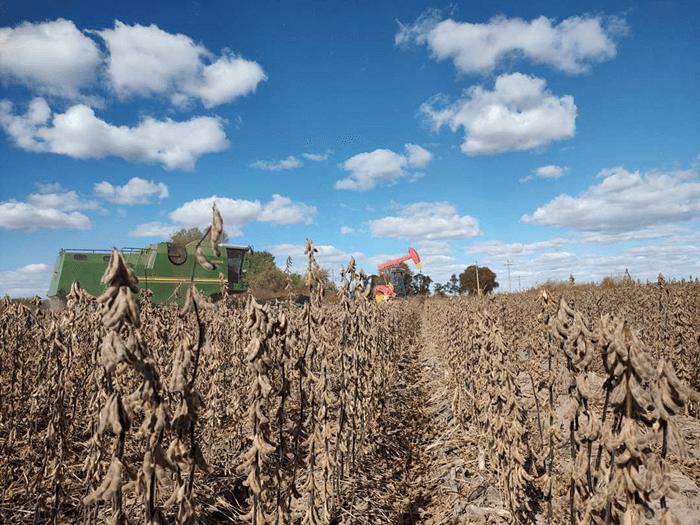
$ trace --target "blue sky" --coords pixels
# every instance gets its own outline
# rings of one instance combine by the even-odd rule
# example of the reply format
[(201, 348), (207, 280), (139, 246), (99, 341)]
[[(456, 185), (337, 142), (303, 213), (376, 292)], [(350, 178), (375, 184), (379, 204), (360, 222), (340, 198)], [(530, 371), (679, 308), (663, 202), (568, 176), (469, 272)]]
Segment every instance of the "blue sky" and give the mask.
[(0, 23), (0, 294), (44, 293), (58, 249), (139, 246), (158, 241), (175, 228), (206, 224), (211, 201), (219, 202), (231, 241), (295, 257), (299, 266), (306, 236), (321, 246), (320, 262), (336, 270), (353, 254), (368, 272), (385, 258), (403, 254), (411, 244), (423, 255), (425, 273), (440, 281), (476, 260), (493, 268), (507, 290), (506, 261), (510, 260), (514, 288), (574, 275), (582, 282), (629, 271), (636, 278), (697, 275), (700, 271), (700, 101), (700, 9), (695, 2), (599, 2), (582, 9), (577, 2), (391, 2), (374, 3), (340, 2), (160, 3), (146, 9), (138, 2), (92, 3), (25, 2), (2, 6)]

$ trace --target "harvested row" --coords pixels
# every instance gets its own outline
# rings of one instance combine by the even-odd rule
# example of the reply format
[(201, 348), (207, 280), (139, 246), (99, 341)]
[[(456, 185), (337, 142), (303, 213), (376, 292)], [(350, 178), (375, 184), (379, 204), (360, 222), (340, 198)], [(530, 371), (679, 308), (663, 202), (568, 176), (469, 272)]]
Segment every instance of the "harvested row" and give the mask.
[[(686, 354), (697, 355), (697, 347), (663, 346), (654, 339), (659, 330), (638, 331), (630, 321), (604, 313), (593, 321), (562, 299), (544, 291), (535, 304), (534, 294), (490, 300), (459, 300), (426, 302), (423, 329), (429, 333), (450, 372), (450, 383), (453, 396), (452, 412), (466, 433), (479, 435), (478, 471), (492, 477), (492, 484), (499, 487), (507, 520), (520, 523), (694, 523), (700, 511), (697, 484), (697, 448), (689, 458), (684, 430), (696, 431), (697, 423), (685, 416), (699, 398), (677, 376), (672, 362), (683, 362)], [(575, 296), (583, 304), (593, 299), (596, 308), (605, 311), (604, 297)], [(690, 344), (697, 340), (697, 331), (686, 319), (678, 330), (693, 333)], [(632, 286), (625, 293), (654, 292), (653, 288)], [(678, 482), (693, 494), (689, 501), (678, 491)], [(679, 466), (689, 477), (677, 472)], [(675, 300), (675, 309), (684, 303)]]

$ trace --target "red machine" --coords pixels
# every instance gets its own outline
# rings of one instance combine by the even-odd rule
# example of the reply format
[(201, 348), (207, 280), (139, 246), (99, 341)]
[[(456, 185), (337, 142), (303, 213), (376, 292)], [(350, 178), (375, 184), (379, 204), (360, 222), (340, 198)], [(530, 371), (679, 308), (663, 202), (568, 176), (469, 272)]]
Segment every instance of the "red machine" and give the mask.
[(420, 256), (414, 248), (409, 247), (407, 255), (383, 263), (378, 266), (379, 274), (384, 278), (384, 284), (375, 286), (374, 290), (375, 298), (378, 302), (384, 301), (398, 297), (406, 297), (406, 292), (403, 281), (403, 273), (400, 267), (400, 264), (411, 259), (417, 268), (421, 269), (421, 263)]

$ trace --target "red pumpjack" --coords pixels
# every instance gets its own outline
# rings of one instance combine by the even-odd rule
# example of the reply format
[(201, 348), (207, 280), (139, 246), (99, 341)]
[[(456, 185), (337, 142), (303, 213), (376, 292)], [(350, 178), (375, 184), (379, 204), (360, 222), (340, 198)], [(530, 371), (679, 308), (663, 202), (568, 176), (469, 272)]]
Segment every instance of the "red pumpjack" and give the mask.
[(376, 301), (380, 302), (396, 298), (397, 295), (393, 281), (402, 277), (402, 273), (399, 267), (404, 261), (412, 260), (417, 268), (421, 270), (421, 263), (420, 256), (414, 248), (409, 247), (408, 251), (408, 255), (391, 260), (378, 265), (379, 274), (384, 278), (384, 284), (375, 286), (374, 291)]

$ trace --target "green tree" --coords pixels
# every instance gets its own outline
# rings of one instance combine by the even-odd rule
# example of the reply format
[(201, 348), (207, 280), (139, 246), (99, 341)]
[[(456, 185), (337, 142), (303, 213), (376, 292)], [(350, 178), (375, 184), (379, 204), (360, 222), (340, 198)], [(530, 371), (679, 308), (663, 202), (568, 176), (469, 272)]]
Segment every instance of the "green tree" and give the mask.
[(428, 276), (421, 273), (413, 275), (412, 284), (413, 290), (416, 295), (421, 295), (426, 296), (430, 294), (430, 286), (432, 283), (432, 279)]
[[(204, 234), (204, 231), (196, 227), (191, 228), (183, 228), (171, 234), (169, 241), (174, 244), (180, 246), (184, 246), (193, 241), (199, 241)], [(220, 242), (224, 243), (228, 241), (228, 235), (223, 231)]]
[(458, 278), (456, 274), (452, 274), (449, 280), (445, 285), (445, 293), (449, 295), (458, 295), (460, 292), (460, 283)]
[[(257, 251), (249, 255), (250, 266), (247, 275), (247, 281), (250, 288), (254, 290), (276, 293), (285, 290), (287, 279), (287, 274), (276, 265), (274, 255), (266, 251)], [(318, 275), (324, 284), (324, 291), (330, 292), (335, 290), (335, 285), (332, 281), (328, 269), (324, 268), (319, 268)], [(305, 281), (304, 276), (298, 273), (290, 273), (289, 277), (295, 290), (303, 290), (305, 287)]]
[[(477, 265), (471, 265), (462, 272), (459, 277), (459, 293), (477, 294)], [(478, 266), (478, 284), (484, 294), (489, 293), (500, 286), (496, 279), (496, 274), (486, 266)]]
[(284, 290), (286, 283), (286, 276), (282, 270), (276, 266), (274, 255), (266, 251), (257, 251), (247, 255), (250, 263), (247, 275), (247, 281), (250, 288), (256, 290), (264, 290), (272, 292), (278, 292)]
[(439, 283), (438, 284), (437, 282), (433, 284), (433, 291), (435, 295), (442, 297), (446, 296), (446, 294), (447, 284)]

